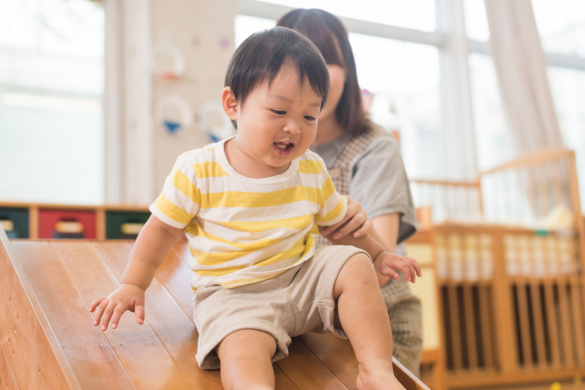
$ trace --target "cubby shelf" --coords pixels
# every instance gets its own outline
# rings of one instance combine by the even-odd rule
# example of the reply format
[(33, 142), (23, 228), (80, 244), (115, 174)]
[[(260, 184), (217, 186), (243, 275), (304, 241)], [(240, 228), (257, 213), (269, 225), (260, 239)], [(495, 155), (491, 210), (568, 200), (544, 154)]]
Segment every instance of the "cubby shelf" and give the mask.
[(97, 206), (7, 202), (0, 202), (0, 221), (9, 238), (51, 239), (56, 238), (109, 239), (134, 239), (151, 214), (147, 206), (129, 205), (103, 205)]

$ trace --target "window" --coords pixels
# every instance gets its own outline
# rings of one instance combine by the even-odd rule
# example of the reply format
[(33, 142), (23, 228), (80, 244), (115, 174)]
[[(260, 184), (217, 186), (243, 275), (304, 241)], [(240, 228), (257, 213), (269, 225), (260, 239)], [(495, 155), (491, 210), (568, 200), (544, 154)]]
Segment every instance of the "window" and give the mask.
[[(369, 91), (374, 96), (370, 111), (372, 120), (389, 131), (396, 130), (400, 135), (402, 153), (406, 169), (411, 177), (440, 178), (445, 170), (441, 163), (443, 154), (441, 135), (441, 120), (439, 62), (439, 54), (436, 47), (359, 34), (350, 33), (350, 42), (354, 51), (360, 87)], [(382, 57), (379, 53), (389, 53)]]
[[(415, 1), (381, 0), (348, 1), (306, 0), (240, 0), (241, 15), (236, 18), (236, 42), (241, 42), (250, 32), (272, 26), (275, 20), (292, 8), (322, 8), (345, 19), (356, 58), (360, 86), (374, 95), (371, 111), (373, 120), (387, 128), (399, 128), (402, 152), (408, 174), (412, 178), (449, 179), (460, 177), (457, 172), (446, 172), (454, 166), (449, 156), (456, 152), (454, 145), (472, 147), (473, 141), (463, 144), (455, 140), (461, 133), (475, 142), (475, 153), (466, 153), (454, 164), (476, 166), (478, 171), (490, 169), (515, 157), (516, 152), (488, 45), (490, 32), (483, 0), (463, 0), (459, 2), (420, 0)], [(537, 25), (549, 63), (548, 75), (555, 107), (566, 147), (576, 150), (582, 197), (585, 202), (585, 111), (583, 107), (585, 84), (585, 3), (581, 0), (532, 0)], [(460, 68), (446, 68), (445, 63), (467, 62), (469, 68), (462, 73)], [(445, 102), (458, 101), (460, 105), (468, 102), (468, 95), (471, 100), (470, 106), (450, 108)], [(469, 50), (448, 43), (467, 39)], [(465, 91), (467, 87), (469, 91), (452, 100), (449, 91)], [(459, 22), (466, 28), (464, 34), (452, 27)], [(465, 123), (460, 130), (453, 132), (450, 126)], [(473, 118), (470, 123), (464, 118)]]
[[(435, 46), (426, 45), (355, 33), (350, 33), (349, 38), (354, 51), (360, 87), (373, 95), (371, 110), (372, 120), (387, 129), (399, 131), (405, 164), (408, 174), (412, 177), (439, 178), (443, 175), (443, 151), (441, 135), (441, 110), (440, 99), (439, 52)], [(274, 26), (277, 18), (287, 11), (283, 11), (271, 19), (262, 18), (245, 15), (238, 15), (235, 20), (236, 47), (248, 36), (254, 32)], [(330, 7), (323, 7), (330, 12), (339, 11), (343, 14), (350, 14), (355, 7), (348, 2), (327, 2)], [(398, 2), (387, 2), (388, 6), (401, 10)], [(318, 7), (319, 3), (312, 2), (305, 7)], [(406, 12), (413, 4), (404, 5), (402, 12)], [(284, 1), (271, 1), (275, 3), (292, 5)], [(370, 19), (381, 12), (370, 12)], [(418, 22), (425, 21), (424, 15)], [(385, 15), (393, 13), (386, 11)], [(298, 4), (299, 8), (305, 4)]]
[(264, 0), (264, 2), (282, 5), (295, 8), (320, 8), (339, 16), (344, 17), (349, 17), (360, 20), (426, 31), (435, 31), (436, 25), (435, 0), (411, 0), (407, 1), (399, 0), (365, 0), (361, 1), (349, 0)]
[(104, 84), (103, 55), (104, 51), (104, 10), (99, 3), (86, 0), (5, 0), (0, 15), (0, 178), (0, 200), (85, 204), (98, 204), (104, 202), (104, 140), (102, 103)]

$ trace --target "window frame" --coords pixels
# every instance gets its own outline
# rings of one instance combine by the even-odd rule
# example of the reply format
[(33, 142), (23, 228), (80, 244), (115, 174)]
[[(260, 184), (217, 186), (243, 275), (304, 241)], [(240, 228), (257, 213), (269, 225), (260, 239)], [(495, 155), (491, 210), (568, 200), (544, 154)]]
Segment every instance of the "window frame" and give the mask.
[[(437, 17), (437, 29), (433, 32), (424, 31), (366, 21), (345, 17), (339, 17), (349, 32), (433, 46), (439, 50), (441, 82), (439, 86), (443, 103), (441, 107), (442, 118), (443, 150), (456, 150), (461, 152), (455, 153), (445, 153), (443, 163), (445, 167), (444, 179), (453, 180), (466, 180), (475, 178), (478, 172), (478, 166), (471, 97), (471, 80), (469, 66), (469, 55), (473, 53), (489, 55), (489, 43), (468, 38), (465, 29), (465, 17), (463, 0), (435, 0)], [(238, 0), (238, 14), (275, 20), (295, 8), (255, 0)], [(545, 52), (548, 65), (585, 71), (585, 58)]]

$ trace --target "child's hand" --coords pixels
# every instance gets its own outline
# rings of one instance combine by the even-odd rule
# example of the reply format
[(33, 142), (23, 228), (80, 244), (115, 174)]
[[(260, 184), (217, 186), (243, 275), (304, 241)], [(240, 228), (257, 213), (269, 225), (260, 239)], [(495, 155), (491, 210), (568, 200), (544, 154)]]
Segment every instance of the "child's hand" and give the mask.
[(398, 279), (400, 275), (395, 271), (399, 270), (403, 272), (407, 280), (413, 283), (415, 282), (415, 276), (422, 277), (422, 273), (419, 265), (414, 259), (397, 254), (384, 251), (379, 254), (374, 260), (374, 267), (377, 272), (394, 280)]
[(105, 332), (110, 322), (112, 329), (116, 328), (123, 313), (127, 310), (134, 312), (138, 324), (143, 324), (145, 316), (145, 309), (144, 305), (145, 299), (145, 293), (143, 289), (136, 285), (128, 284), (122, 284), (115, 290), (106, 297), (97, 298), (91, 305), (89, 311), (93, 313), (95, 309), (95, 319), (93, 324), (97, 326), (101, 324), (101, 330)]

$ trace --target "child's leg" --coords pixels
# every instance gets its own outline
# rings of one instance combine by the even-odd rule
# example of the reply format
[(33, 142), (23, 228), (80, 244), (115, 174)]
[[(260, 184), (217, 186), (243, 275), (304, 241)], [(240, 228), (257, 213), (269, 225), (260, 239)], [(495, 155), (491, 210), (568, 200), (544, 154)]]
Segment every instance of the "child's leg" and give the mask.
[(353, 347), (359, 364), (359, 374), (357, 380), (358, 389), (397, 389), (402, 388), (393, 375), (392, 362), (392, 334), (389, 319), (374, 269), (370, 259), (364, 254), (356, 254), (349, 259), (342, 268), (339, 273), (334, 286), (334, 298), (338, 300), (338, 310), (341, 324)]
[(217, 352), (221, 363), (221, 376), (223, 387), (228, 390), (235, 389), (275, 389), (275, 383), (274, 371), (271, 360), (276, 351), (276, 342), (272, 335), (261, 331), (249, 329), (243, 329), (230, 334), (221, 342), (217, 348)]

